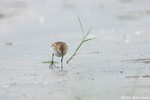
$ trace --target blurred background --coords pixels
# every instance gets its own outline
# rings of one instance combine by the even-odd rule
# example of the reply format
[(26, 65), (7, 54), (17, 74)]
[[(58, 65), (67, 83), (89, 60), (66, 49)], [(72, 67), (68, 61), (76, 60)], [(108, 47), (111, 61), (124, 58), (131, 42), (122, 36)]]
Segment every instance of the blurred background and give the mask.
[[(126, 96), (128, 97), (136, 95), (137, 96), (150, 97), (149, 92), (149, 81), (150, 69), (149, 65), (150, 61), (149, 47), (150, 39), (150, 0), (0, 0), (0, 100), (51, 100), (52, 97), (55, 100), (101, 100), (119, 100)], [(82, 38), (81, 28), (80, 27), (77, 16), (79, 16), (82, 22), (85, 31), (88, 31), (92, 27), (94, 28), (90, 34), (97, 38), (89, 42), (81, 48), (79, 54), (71, 62), (71, 64), (65, 64), (65, 69), (63, 72), (59, 71), (50, 71), (48, 68), (49, 64), (42, 64), (41, 61), (50, 60), (49, 55), (51, 54), (50, 49), (51, 44), (56, 41), (65, 41), (69, 46), (69, 51), (65, 58), (66, 61), (71, 55), (80, 42)]]
[(112, 29), (112, 30), (119, 29), (128, 29), (132, 30), (141, 28), (139, 29), (143, 31), (144, 31), (148, 29), (150, 24), (149, 22), (150, 12), (150, 5), (149, 7), (150, 1), (148, 0), (143, 0), (145, 1), (139, 0), (54, 0), (56, 1), (50, 0), (35, 0), (37, 1), (31, 0), (1, 0), (0, 3), (0, 33), (1, 37), (4, 36), (14, 34), (22, 35), (29, 34), (44, 34), (65, 33), (69, 33), (78, 32), (80, 29), (77, 19), (77, 16), (81, 17), (82, 20), (84, 24), (87, 28), (92, 26), (93, 27), (97, 30)]

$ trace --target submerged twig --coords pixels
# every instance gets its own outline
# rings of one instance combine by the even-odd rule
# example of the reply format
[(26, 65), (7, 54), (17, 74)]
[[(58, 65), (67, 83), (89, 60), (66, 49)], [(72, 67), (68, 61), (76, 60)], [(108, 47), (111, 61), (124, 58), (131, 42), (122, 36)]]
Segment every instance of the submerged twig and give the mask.
[[(44, 61), (41, 63), (53, 63), (51, 62), (53, 61)], [(53, 62), (54, 63), (59, 63), (57, 62)]]
[(78, 51), (82, 44), (95, 38), (89, 38), (87, 39), (88, 36), (92, 29), (91, 27), (88, 32), (85, 34), (84, 35), (84, 31), (83, 26), (79, 17), (78, 16), (78, 20), (82, 31), (83, 37), (83, 38), (78, 46), (72, 55), (67, 61), (68, 64), (70, 60), (76, 55), (77, 55), (77, 51)]

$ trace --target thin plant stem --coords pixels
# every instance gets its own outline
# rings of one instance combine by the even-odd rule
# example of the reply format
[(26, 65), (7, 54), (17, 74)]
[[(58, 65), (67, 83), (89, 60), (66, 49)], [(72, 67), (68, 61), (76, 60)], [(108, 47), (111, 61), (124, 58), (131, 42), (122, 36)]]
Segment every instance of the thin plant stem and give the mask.
[(74, 57), (81, 46), (82, 44), (88, 41), (93, 39), (94, 38), (86, 39), (90, 32), (91, 32), (92, 28), (90, 28), (88, 32), (87, 32), (85, 36), (84, 37), (84, 32), (82, 24), (80, 18), (78, 16), (78, 18), (81, 28), (83, 34), (83, 38), (79, 45), (76, 49), (72, 56), (67, 60), (67, 62), (68, 64), (70, 60)]
[(84, 38), (84, 31), (82, 23), (78, 15), (78, 19), (82, 32)]
[(79, 49), (83, 43), (83, 40), (82, 40), (78, 47), (76, 49), (72, 56), (71, 56), (67, 62), (68, 64), (69, 62), (76, 54)]

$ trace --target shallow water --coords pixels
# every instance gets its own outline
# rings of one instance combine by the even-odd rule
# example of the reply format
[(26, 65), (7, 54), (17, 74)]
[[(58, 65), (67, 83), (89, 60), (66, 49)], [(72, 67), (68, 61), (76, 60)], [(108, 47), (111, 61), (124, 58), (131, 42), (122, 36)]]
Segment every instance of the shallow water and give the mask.
[[(100, 0), (102, 1), (94, 0), (84, 0), (80, 1), (68, 0), (57, 0), (53, 1), (45, 0), (36, 0), (36, 2), (32, 0), (1, 0), (0, 3), (0, 56), (0, 100), (47, 100), (51, 99), (56, 100), (60, 99), (63, 100), (108, 100), (112, 99), (113, 100), (130, 99), (134, 96), (139, 97), (144, 97), (148, 99), (150, 98), (149, 90), (150, 84), (150, 75), (149, 71), (150, 69), (149, 65), (150, 59), (149, 48), (150, 36), (149, 21), (150, 1), (148, 0), (143, 1), (139, 0)], [(49, 56), (51, 53), (49, 49), (50, 45), (55, 41), (65, 41), (69, 47), (69, 51), (64, 60), (67, 61), (79, 43), (82, 38), (81, 30), (78, 21), (77, 16), (80, 16), (85, 30), (88, 31), (89, 27), (93, 27), (91, 35), (97, 38), (84, 44), (80, 49), (77, 56), (68, 64), (64, 63), (64, 70), (54, 69), (56, 70), (49, 70), (49, 64), (43, 64), (41, 61), (50, 60)], [(60, 59), (56, 57), (56, 61), (60, 61)]]

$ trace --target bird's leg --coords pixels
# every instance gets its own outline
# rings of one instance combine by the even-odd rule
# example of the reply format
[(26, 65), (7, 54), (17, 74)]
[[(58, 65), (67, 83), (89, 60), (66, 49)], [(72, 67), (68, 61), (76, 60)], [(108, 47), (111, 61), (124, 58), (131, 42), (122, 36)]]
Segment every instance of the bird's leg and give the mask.
[(55, 64), (54, 63), (54, 54), (52, 54), (52, 60), (50, 64), (49, 68), (52, 69), (55, 67), (56, 68)]
[(63, 57), (62, 55), (61, 62), (61, 69), (63, 69)]

